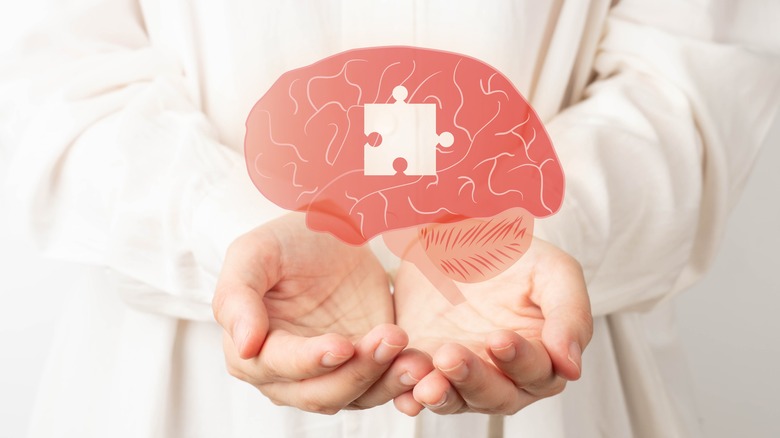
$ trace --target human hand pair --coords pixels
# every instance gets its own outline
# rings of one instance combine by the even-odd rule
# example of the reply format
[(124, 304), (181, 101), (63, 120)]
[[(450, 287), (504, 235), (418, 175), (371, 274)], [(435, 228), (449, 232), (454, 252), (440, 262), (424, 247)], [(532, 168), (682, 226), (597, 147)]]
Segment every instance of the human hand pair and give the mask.
[[(387, 275), (369, 249), (348, 246), (327, 235), (308, 231), (300, 215), (289, 215), (253, 230), (235, 241), (228, 250), (213, 303), (215, 317), (225, 330), (224, 350), (229, 373), (252, 384), (276, 404), (294, 406), (310, 412), (334, 413), (342, 409), (366, 409), (394, 399), (397, 409), (414, 416), (425, 406), (438, 413), (473, 411), (493, 413), (513, 413), (534, 400), (561, 391), (564, 379), (579, 377), (579, 353), (568, 350), (572, 340), (584, 347), (591, 336), (590, 314), (582, 275), (576, 262), (551, 245), (541, 242), (508, 273), (495, 279), (507, 287), (496, 288), (496, 281), (462, 287), (469, 302), (453, 308), (411, 265), (403, 265), (396, 280), (395, 294), (390, 294)], [(514, 348), (516, 359), (502, 361)], [(409, 348), (407, 331), (418, 349)], [(462, 377), (461, 361), (468, 369), (467, 377)], [(486, 346), (497, 347), (487, 354)]]

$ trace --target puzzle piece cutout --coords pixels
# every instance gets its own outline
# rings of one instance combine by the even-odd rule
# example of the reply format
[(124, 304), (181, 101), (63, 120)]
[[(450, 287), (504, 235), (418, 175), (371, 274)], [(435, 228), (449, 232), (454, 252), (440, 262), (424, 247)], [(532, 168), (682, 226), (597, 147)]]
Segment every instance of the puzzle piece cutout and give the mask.
[(408, 92), (406, 88), (400, 85), (393, 89), (394, 104), (364, 104), (364, 132), (369, 138), (369, 142), (364, 145), (364, 175), (436, 175), (436, 146), (450, 147), (455, 140), (451, 132), (436, 133), (436, 103), (410, 104), (406, 103)]

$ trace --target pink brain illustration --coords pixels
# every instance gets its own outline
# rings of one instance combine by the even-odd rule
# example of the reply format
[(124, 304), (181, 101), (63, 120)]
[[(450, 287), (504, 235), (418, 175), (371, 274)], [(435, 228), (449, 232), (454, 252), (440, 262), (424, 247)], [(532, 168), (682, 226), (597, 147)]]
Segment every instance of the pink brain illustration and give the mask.
[(436, 269), (452, 280), (464, 282), (480, 281), (498, 275), (522, 255), (530, 244), (533, 219), (552, 215), (561, 207), (565, 178), (548, 135), (533, 109), (503, 74), (477, 59), (449, 52), (411, 47), (394, 46), (351, 50), (283, 74), (251, 110), (246, 124), (245, 155), (251, 180), (265, 197), (285, 209), (306, 212), (309, 229), (332, 234), (347, 244), (360, 245), (380, 234), (414, 236), (414, 242), (387, 243), (396, 253), (411, 254), (413, 245), (421, 249)]

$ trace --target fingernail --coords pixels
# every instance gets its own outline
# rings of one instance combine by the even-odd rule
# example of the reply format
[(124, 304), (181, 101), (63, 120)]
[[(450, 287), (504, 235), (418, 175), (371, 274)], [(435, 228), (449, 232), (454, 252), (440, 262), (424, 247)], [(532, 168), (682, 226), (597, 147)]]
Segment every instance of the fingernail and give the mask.
[(495, 347), (491, 347), (491, 350), (494, 356), (500, 360), (506, 362), (510, 362), (515, 359), (516, 355), (516, 347), (511, 343), (503, 347), (497, 348)]
[(464, 360), (459, 363), (459, 364), (452, 368), (446, 369), (438, 368), (447, 375), (448, 378), (459, 381), (465, 380), (468, 375), (469, 370)]
[(449, 395), (445, 392), (441, 399), (436, 403), (434, 404), (427, 405), (427, 407), (437, 408), (442, 406), (446, 403), (448, 396)]
[(569, 347), (568, 359), (577, 367), (578, 372), (581, 372), (581, 355), (582, 353), (581, 348), (577, 342), (572, 342)]
[(392, 361), (395, 357), (400, 351), (404, 347), (399, 345), (395, 345), (388, 343), (383, 339), (376, 348), (373, 356), (375, 361), (380, 364), (386, 364)]
[(400, 383), (405, 386), (412, 386), (419, 382), (419, 380), (415, 379), (409, 372), (405, 372), (407, 373), (402, 374), (399, 379)]
[(321, 360), (321, 364), (325, 367), (334, 367), (339, 365), (345, 362), (349, 357), (347, 356), (337, 356), (330, 352), (326, 352), (323, 356)]

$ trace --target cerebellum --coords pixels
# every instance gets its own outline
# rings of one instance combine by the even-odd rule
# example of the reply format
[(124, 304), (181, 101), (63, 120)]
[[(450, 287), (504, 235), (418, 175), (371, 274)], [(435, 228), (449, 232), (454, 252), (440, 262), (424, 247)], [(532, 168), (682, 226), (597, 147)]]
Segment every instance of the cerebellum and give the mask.
[(453, 280), (469, 283), (479, 282), (495, 277), (517, 261), (527, 250), (532, 240), (533, 218), (527, 211), (521, 208), (511, 208), (493, 217), (467, 219), (453, 223), (424, 225), (419, 228), (419, 241), (430, 260), (442, 273)]

